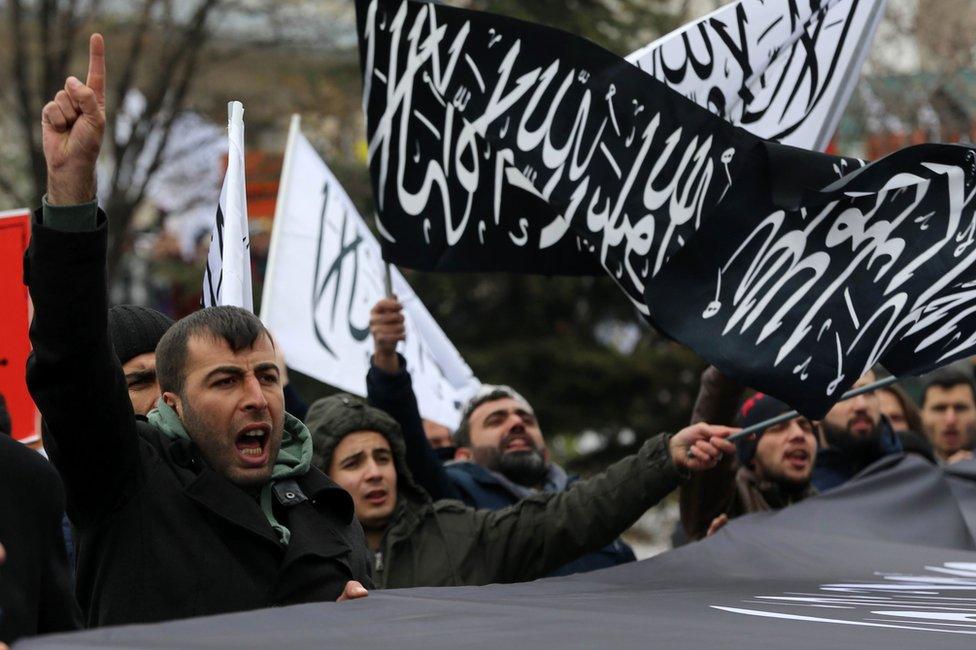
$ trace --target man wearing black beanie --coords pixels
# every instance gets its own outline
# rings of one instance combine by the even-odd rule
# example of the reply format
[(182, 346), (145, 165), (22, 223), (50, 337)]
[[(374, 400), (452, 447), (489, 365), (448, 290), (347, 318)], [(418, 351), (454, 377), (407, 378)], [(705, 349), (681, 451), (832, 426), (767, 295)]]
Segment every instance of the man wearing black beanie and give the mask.
[[(725, 457), (713, 469), (694, 476), (681, 488), (680, 507), (682, 524), (689, 539), (696, 540), (714, 533), (732, 518), (748, 513), (780, 509), (817, 493), (811, 482), (817, 448), (816, 432), (812, 423), (802, 415), (791, 420), (768, 427), (762, 433), (737, 443), (737, 457)], [(742, 403), (735, 418), (737, 426), (746, 428), (793, 410), (789, 405), (769, 395), (757, 392)], [(704, 377), (701, 399), (708, 386), (731, 382), (724, 378), (717, 379), (715, 369), (711, 367)], [(723, 384), (723, 393), (732, 394), (741, 390), (730, 390)]]
[(156, 376), (156, 366), (155, 349), (159, 341), (174, 321), (160, 312), (149, 308), (133, 305), (120, 305), (111, 308), (108, 312), (109, 334), (124, 374), (134, 413), (144, 416), (153, 409), (161, 394)]

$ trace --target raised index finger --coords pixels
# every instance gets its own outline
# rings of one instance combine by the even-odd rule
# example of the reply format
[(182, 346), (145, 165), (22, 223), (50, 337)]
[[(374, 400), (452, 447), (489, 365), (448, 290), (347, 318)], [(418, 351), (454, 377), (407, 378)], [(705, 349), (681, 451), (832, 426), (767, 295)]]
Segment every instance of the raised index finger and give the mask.
[(104, 43), (103, 38), (100, 34), (96, 33), (90, 37), (90, 50), (89, 67), (86, 85), (93, 90), (99, 106), (104, 108), (105, 100), (105, 64)]

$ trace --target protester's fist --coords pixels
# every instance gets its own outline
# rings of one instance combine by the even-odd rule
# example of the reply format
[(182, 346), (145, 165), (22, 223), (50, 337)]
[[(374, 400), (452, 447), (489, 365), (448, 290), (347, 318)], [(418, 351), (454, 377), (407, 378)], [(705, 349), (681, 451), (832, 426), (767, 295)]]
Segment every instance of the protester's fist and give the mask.
[(105, 66), (104, 43), (100, 34), (92, 34), (90, 41), (89, 69), (86, 84), (72, 76), (67, 79), (64, 86), (42, 110), (42, 141), (48, 175), (48, 201), (53, 205), (69, 205), (89, 202), (95, 198), (95, 163), (99, 153), (105, 126)]
[(369, 592), (364, 588), (362, 584), (357, 581), (348, 581), (346, 584), (342, 593), (339, 597), (336, 602), (342, 602), (367, 597)]
[(381, 299), (375, 304), (370, 313), (370, 330), (374, 343), (374, 364), (382, 370), (389, 372), (397, 372), (399, 368), (399, 361), (397, 357), (396, 348), (397, 342), (406, 340), (406, 328), (401, 304), (395, 295)]
[(726, 454), (735, 454), (735, 446), (725, 438), (735, 433), (740, 429), (730, 427), (698, 423), (682, 429), (670, 439), (669, 448), (672, 459), (676, 466), (693, 471), (699, 471), (712, 468)]
[(713, 519), (710, 525), (706, 534), (706, 537), (710, 537), (716, 533), (728, 523), (729, 519), (727, 515), (723, 513)]

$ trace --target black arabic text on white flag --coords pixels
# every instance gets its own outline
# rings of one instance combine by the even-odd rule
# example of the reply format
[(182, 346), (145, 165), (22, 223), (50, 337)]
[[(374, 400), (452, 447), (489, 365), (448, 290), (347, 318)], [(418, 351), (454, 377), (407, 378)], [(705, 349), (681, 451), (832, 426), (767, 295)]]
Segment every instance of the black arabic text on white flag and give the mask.
[(253, 295), (251, 279), (249, 240), (249, 225), (247, 213), (245, 173), (244, 166), (243, 105), (236, 100), (228, 103), (228, 138), (229, 142), (227, 168), (219, 199), (203, 282), (202, 303), (203, 307), (227, 305), (240, 307), (253, 312)]
[[(379, 245), (341, 185), (299, 129), (297, 118), (293, 118), (281, 179), (261, 309), (261, 320), (275, 333), (289, 366), (322, 382), (365, 397), (366, 377), (374, 347), (369, 330), (370, 310), (386, 294), (384, 266)], [(403, 305), (408, 339), (399, 347), (407, 363), (421, 416), (454, 429), (459, 425), (459, 408), (480, 386), (469, 367), (398, 270), (390, 270), (394, 292)]]
[[(558, 274), (591, 273), (597, 264), (611, 274), (634, 304), (654, 324), (742, 382), (780, 397), (811, 417), (819, 417), (866, 370), (880, 362), (897, 374), (922, 372), (971, 353), (976, 345), (973, 196), (976, 153), (965, 147), (931, 145), (909, 149), (862, 169), (861, 163), (764, 141), (704, 110), (615, 55), (583, 39), (559, 31), (498, 16), (409, 1), (357, 1), (371, 171), (387, 259), (406, 266), (442, 270), (499, 270)], [(590, 266), (580, 263), (580, 252), (589, 252)]]
[(671, 33), (628, 56), (627, 60), (699, 105), (758, 136), (801, 148), (825, 150), (859, 78), (859, 72), (885, 7), (885, 0), (826, 0), (822, 2), (768, 2), (764, 0), (740, 0), (724, 6), (710, 14)]

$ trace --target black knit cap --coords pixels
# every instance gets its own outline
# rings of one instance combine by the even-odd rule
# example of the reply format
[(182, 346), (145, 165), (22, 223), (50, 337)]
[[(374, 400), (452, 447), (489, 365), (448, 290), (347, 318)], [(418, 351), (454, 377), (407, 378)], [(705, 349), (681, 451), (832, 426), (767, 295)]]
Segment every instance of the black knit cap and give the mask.
[[(789, 405), (769, 395), (762, 393), (757, 393), (745, 400), (738, 413), (737, 423), (741, 428), (746, 428), (793, 410)], [(737, 452), (740, 462), (747, 467), (753, 461), (758, 443), (758, 435), (754, 438), (742, 440), (737, 446)]]
[(108, 330), (118, 358), (122, 364), (141, 354), (155, 351), (156, 346), (163, 335), (175, 322), (169, 317), (153, 309), (134, 305), (120, 305), (110, 308), (108, 315)]

